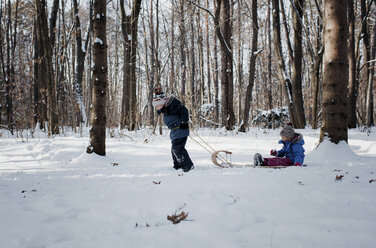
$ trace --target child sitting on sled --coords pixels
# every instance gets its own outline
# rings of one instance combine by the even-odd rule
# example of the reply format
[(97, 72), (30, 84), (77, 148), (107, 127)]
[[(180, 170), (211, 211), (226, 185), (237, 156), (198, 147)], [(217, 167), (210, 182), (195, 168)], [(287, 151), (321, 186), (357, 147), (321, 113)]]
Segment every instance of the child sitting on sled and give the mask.
[(304, 143), (302, 134), (297, 133), (296, 134), (290, 123), (281, 130), (280, 134), (282, 139), (278, 142), (284, 145), (283, 146), (282, 149), (278, 151), (274, 149), (270, 150), (270, 155), (275, 156), (274, 158), (262, 158), (261, 154), (257, 153), (254, 156), (254, 165), (259, 166), (290, 166), (292, 165), (299, 166), (303, 165), (304, 157), (305, 157), (304, 152), (305, 151), (303, 147)]

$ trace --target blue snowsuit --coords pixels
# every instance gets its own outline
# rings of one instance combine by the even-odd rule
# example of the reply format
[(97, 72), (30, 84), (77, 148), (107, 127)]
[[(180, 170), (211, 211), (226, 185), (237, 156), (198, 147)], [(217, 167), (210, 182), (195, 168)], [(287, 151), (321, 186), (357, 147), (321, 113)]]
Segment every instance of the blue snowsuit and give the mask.
[(163, 119), (164, 122), (170, 130), (170, 137), (172, 145), (171, 151), (175, 170), (181, 168), (185, 171), (188, 171), (194, 167), (193, 164), (185, 147), (189, 133), (188, 120), (189, 122), (188, 112), (187, 108), (181, 104), (179, 100), (172, 96), (170, 98), (162, 109), (158, 111), (157, 110), (158, 114), (162, 113), (164, 114)]
[(300, 134), (296, 134), (291, 141), (284, 141), (280, 140), (278, 143), (283, 144), (283, 148), (281, 150), (277, 151), (277, 157), (285, 157), (285, 156), (290, 159), (293, 163), (294, 164), (299, 162), (302, 166), (303, 164), (305, 155), (304, 154), (305, 151), (303, 147), (304, 143), (303, 136)]

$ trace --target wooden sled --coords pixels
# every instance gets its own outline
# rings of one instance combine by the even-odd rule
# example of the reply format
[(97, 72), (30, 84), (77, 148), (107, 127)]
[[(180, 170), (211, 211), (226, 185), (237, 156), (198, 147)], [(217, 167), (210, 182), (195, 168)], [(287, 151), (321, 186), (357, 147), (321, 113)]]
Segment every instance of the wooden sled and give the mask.
[[(232, 167), (241, 168), (245, 167), (258, 168), (268, 168), (279, 169), (288, 167), (290, 166), (256, 166), (252, 164), (238, 164), (232, 163), (231, 158), (231, 156), (232, 152), (225, 150), (219, 150), (213, 152), (211, 157), (213, 164), (221, 168), (234, 168)], [(224, 153), (225, 157), (224, 157), (219, 153)], [(230, 158), (228, 161), (227, 157), (230, 156)], [(218, 159), (221, 161), (220, 163), (218, 160)]]

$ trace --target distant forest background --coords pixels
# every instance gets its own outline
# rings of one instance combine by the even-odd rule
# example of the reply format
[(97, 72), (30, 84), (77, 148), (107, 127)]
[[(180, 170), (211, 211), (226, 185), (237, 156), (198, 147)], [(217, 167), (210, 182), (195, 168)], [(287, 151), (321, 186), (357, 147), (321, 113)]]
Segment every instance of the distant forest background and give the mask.
[[(100, 94), (106, 98), (104, 122), (106, 127), (134, 130), (146, 127), (155, 128), (159, 120), (152, 105), (153, 89), (156, 85), (161, 85), (166, 94), (173, 94), (189, 108), (193, 125), (204, 127), (224, 127), (228, 130), (246, 131), (248, 127), (255, 125), (272, 128), (290, 120), (296, 129), (310, 126), (315, 129), (321, 126), (324, 119), (322, 109), (341, 100), (346, 127), (373, 126), (375, 118), (373, 97), (375, 93), (374, 80), (376, 45), (376, 6), (374, 0), (323, 1), (319, 0), (154, 0), (108, 0), (104, 2), (105, 12), (94, 12), (96, 1), (60, 0), (0, 0), (0, 127), (13, 131), (33, 128), (38, 125), (51, 135), (58, 133), (61, 127), (71, 127), (75, 130), (91, 125), (89, 119), (96, 120), (93, 116), (93, 95)], [(339, 62), (344, 67), (336, 67), (337, 75), (344, 75), (341, 84), (342, 91), (336, 90), (336, 83), (325, 89), (325, 52), (336, 53), (343, 57)], [(324, 46), (325, 27), (339, 29), (342, 36), (333, 42), (345, 46), (345, 52)], [(344, 21), (338, 26), (329, 21), (325, 7), (330, 2), (342, 10)], [(105, 29), (98, 31), (104, 38), (95, 35), (95, 21), (105, 21)], [(96, 81), (107, 80), (102, 91), (95, 87)], [(97, 46), (105, 50), (103, 54), (94, 55)], [(335, 97), (325, 98), (325, 93), (331, 91)], [(98, 61), (103, 61), (103, 66), (98, 67)], [(101, 72), (106, 79), (99, 78)]]

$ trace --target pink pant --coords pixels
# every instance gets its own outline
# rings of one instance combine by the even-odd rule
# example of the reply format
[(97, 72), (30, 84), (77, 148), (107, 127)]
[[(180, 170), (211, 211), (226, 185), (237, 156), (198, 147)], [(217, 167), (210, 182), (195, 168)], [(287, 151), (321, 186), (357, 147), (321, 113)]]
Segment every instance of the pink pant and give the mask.
[(273, 158), (264, 158), (264, 166), (289, 166), (293, 165), (293, 163), (289, 158), (283, 157), (277, 157)]

